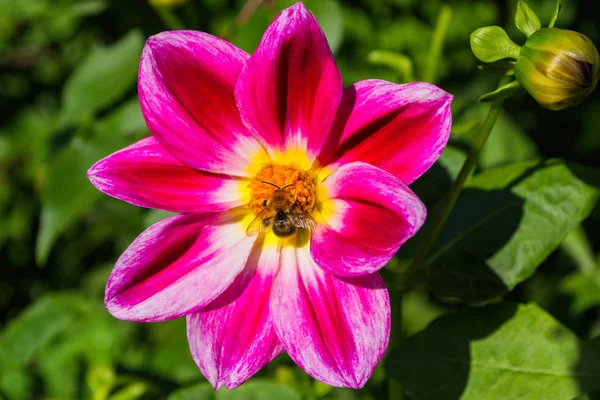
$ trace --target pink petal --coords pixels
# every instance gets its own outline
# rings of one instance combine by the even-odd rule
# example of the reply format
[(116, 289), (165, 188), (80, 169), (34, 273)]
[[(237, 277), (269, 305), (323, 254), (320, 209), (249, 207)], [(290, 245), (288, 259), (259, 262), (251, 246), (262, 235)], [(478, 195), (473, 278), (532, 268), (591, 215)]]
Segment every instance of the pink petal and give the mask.
[(341, 166), (322, 183), (329, 198), (321, 207), (327, 208), (325, 214), (329, 216), (324, 223), (319, 223), (312, 233), (311, 242), (311, 254), (318, 265), (334, 275), (348, 277), (368, 274), (378, 270), (386, 264), (404, 242), (415, 234), (422, 225), (426, 216), (425, 206), (413, 192), (399, 179), (387, 172), (366, 163), (356, 162)]
[(431, 84), (418, 82), (400, 85), (378, 80), (369, 80), (359, 82), (345, 89), (332, 133), (319, 159), (321, 165), (329, 165), (333, 169), (348, 162), (361, 161), (374, 165), (394, 174), (406, 184), (410, 184), (421, 175), (435, 162), (442, 152), (448, 140), (451, 124), (450, 104), (453, 96)]
[(143, 115), (150, 130), (167, 151), (189, 167), (206, 171), (244, 176), (248, 174), (246, 168), (252, 157), (263, 151), (258, 143), (247, 130), (242, 122), (235, 102), (234, 87), (240, 72), (248, 57), (246, 53), (223, 40), (202, 32), (188, 31), (162, 32), (149, 38), (142, 54), (139, 72), (138, 89)]
[(356, 388), (363, 387), (384, 354), (388, 343), (390, 330), (390, 310), (389, 297), (382, 279), (377, 273), (354, 278), (338, 278), (320, 269), (313, 261), (307, 248), (283, 247), (281, 269), (275, 280), (272, 293), (271, 308), (277, 333), (285, 349), (293, 360), (311, 376), (329, 385)]
[(235, 90), (237, 101), (244, 121), (249, 128), (273, 156), (276, 151), (284, 151), (288, 149), (306, 149), (310, 161), (314, 159), (329, 134), (342, 93), (342, 83), (340, 75), (324, 35), (313, 15), (306, 10), (302, 3), (297, 4), (283, 11), (267, 29), (257, 50), (252, 56), (241, 74)]
[(283, 349), (275, 332), (269, 310), (269, 301), (273, 280), (278, 269), (279, 253), (276, 247), (264, 247), (257, 242), (247, 262), (245, 269), (225, 292), (209, 305), (198, 312), (187, 316), (188, 330), (188, 339), (193, 357), (204, 375), (217, 391), (222, 385), (229, 389), (239, 386), (281, 353)]
[(169, 154), (154, 138), (150, 137), (140, 141), (101, 160), (91, 167), (87, 174), (90, 180), (101, 192), (138, 206), (180, 212), (217, 211), (226, 210), (247, 203), (240, 191), (241, 181), (226, 176), (196, 171), (185, 166)]
[(195, 311), (205, 306), (227, 289), (244, 267), (255, 239), (246, 237), (245, 228), (239, 222), (239, 216), (229, 212), (201, 214), (184, 214), (171, 217), (157, 223), (146, 230), (128, 247), (119, 259), (108, 280), (105, 296), (105, 304), (111, 314), (120, 319), (139, 321), (158, 321), (178, 317)]

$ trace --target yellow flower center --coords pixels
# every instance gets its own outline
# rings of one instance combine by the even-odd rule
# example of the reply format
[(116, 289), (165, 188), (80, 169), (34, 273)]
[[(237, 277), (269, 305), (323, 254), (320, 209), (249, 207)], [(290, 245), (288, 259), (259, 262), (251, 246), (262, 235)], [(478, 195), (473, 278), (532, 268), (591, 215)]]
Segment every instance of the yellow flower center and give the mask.
[(315, 193), (316, 187), (313, 176), (306, 171), (304, 171), (293, 165), (265, 165), (251, 180), (248, 186), (250, 190), (250, 200), (249, 205), (254, 214), (259, 214), (272, 199), (272, 197), (279, 188), (284, 188), (285, 193), (289, 194), (291, 201), (295, 203), (298, 210), (308, 214), (312, 211), (315, 205)]

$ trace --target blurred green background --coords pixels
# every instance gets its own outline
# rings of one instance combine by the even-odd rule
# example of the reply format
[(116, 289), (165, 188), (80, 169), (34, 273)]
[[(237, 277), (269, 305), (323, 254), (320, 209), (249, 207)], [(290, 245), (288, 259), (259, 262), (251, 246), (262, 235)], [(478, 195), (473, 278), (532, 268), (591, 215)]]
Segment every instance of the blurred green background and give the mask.
[[(138, 208), (100, 194), (88, 181), (84, 173), (95, 161), (149, 134), (140, 111), (136, 91), (137, 68), (144, 41), (150, 35), (177, 26), (211, 32), (252, 53), (269, 22), (292, 0), (263, 1), (256, 9), (242, 0), (192, 0), (173, 8), (164, 8), (139, 0), (0, 0), (0, 399), (209, 399), (215, 397), (189, 355), (183, 319), (150, 325), (120, 321), (109, 315), (102, 304), (104, 286), (114, 261), (143, 229), (169, 213)], [(480, 72), (469, 48), (469, 33), (483, 25), (502, 25), (519, 45), (525, 41), (512, 23), (517, 1), (313, 0), (305, 2), (322, 25), (347, 85), (362, 79), (378, 78), (396, 82), (430, 80), (454, 95), (451, 144), (438, 165), (453, 177), (488, 106), (475, 102), (481, 94), (493, 90), (499, 78)], [(572, 162), (600, 168), (600, 96), (595, 92), (582, 106), (560, 112), (544, 110), (522, 91), (509, 101), (477, 165), (481, 171), (520, 161), (559, 157)], [(504, 297), (511, 302), (535, 302), (585, 341), (600, 334), (600, 274), (596, 255), (600, 250), (600, 209), (596, 206), (588, 220), (545, 260), (536, 273)], [(385, 399), (395, 384), (380, 365), (364, 390), (334, 389), (311, 379), (283, 355), (238, 390), (218, 392), (217, 399), (290, 399), (309, 398), (340, 399)], [(395, 292), (395, 271), (403, 266), (399, 257), (383, 273), (392, 293), (395, 319), (393, 345), (425, 328), (434, 318), (462, 307), (445, 303), (422, 286), (402, 296)], [(566, 1), (556, 27), (575, 29), (598, 43), (600, 26), (594, 0)], [(431, 209), (439, 198), (438, 193), (450, 183), (446, 175), (440, 182), (432, 171), (413, 187)], [(450, 17), (438, 65), (432, 62), (432, 36), (442, 9)], [(528, 2), (546, 25), (554, 8), (554, 2), (537, 0)], [(438, 192), (432, 193), (427, 183), (435, 182)]]

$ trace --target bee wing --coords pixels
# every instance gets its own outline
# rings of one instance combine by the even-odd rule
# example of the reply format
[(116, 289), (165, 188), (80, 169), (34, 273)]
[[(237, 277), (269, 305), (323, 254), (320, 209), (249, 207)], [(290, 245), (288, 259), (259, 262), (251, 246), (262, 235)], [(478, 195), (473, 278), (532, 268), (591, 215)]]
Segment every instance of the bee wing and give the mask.
[(246, 230), (246, 235), (249, 237), (256, 236), (265, 231), (272, 223), (273, 217), (269, 215), (269, 211), (265, 208), (260, 212), (248, 226)]
[(314, 229), (317, 224), (313, 217), (306, 213), (299, 212), (290, 215), (290, 219), (294, 226), (301, 228), (307, 228)]

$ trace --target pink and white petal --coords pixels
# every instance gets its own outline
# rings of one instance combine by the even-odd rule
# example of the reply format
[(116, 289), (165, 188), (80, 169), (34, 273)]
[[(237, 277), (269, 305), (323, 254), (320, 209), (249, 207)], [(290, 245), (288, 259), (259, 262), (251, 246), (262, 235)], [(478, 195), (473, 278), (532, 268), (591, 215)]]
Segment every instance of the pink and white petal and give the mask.
[(187, 167), (169, 154), (153, 137), (148, 137), (97, 162), (89, 169), (87, 175), (93, 185), (105, 194), (141, 207), (160, 209), (177, 212), (222, 211), (248, 203), (241, 191), (241, 181), (228, 176), (197, 171)]
[(229, 389), (239, 386), (272, 360), (283, 352), (283, 348), (275, 332), (269, 309), (269, 302), (272, 284), (279, 266), (279, 250), (275, 247), (265, 247), (257, 241), (244, 269), (229, 288), (208, 306), (193, 314), (187, 316), (187, 333), (192, 355), (203, 374), (217, 391), (222, 385)]
[(165, 149), (187, 166), (206, 171), (247, 177), (246, 168), (252, 158), (263, 151), (241, 121), (234, 97), (234, 88), (239, 75), (249, 56), (243, 51), (223, 40), (202, 32), (188, 31), (173, 31), (158, 34), (149, 38), (143, 51), (139, 70), (138, 89), (142, 111), (149, 129)]
[(329, 134), (342, 93), (342, 80), (325, 37), (314, 16), (306, 10), (302, 3), (298, 3), (282, 11), (266, 31), (256, 51), (251, 57), (240, 76), (235, 91), (238, 106), (241, 112), (242, 119), (271, 155), (288, 150), (306, 150), (309, 160), (314, 160)]
[(450, 106), (453, 96), (433, 85), (421, 82), (405, 84), (396, 84), (378, 80), (366, 80), (357, 83), (345, 89), (332, 133), (319, 158), (320, 165), (329, 165), (332, 170), (348, 162), (359, 161), (366, 162), (390, 172), (407, 184), (411, 183), (426, 171), (440, 156), (448, 140), (451, 126), (451, 117)]
[(105, 293), (105, 305), (111, 314), (120, 319), (138, 321), (159, 321), (174, 318), (194, 312), (208, 304), (228, 288), (245, 266), (255, 239), (246, 237), (244, 228), (240, 223), (240, 216), (230, 212), (199, 214), (184, 214), (171, 217), (154, 224), (141, 234), (125, 251), (117, 262), (109, 278)]
[(326, 193), (328, 198), (318, 205), (325, 220), (313, 230), (311, 240), (311, 253), (317, 265), (334, 275), (349, 277), (373, 273), (384, 266), (392, 257), (403, 243), (415, 234), (424, 222), (426, 215), (426, 208), (416, 195), (399, 179), (387, 172), (366, 163), (356, 162), (342, 166), (323, 181), (319, 192)]
[(338, 278), (324, 271), (314, 263), (307, 248), (283, 247), (281, 266), (273, 287), (271, 307), (277, 333), (285, 349), (293, 360), (311, 376), (332, 386), (358, 388), (364, 385), (383, 356), (388, 343), (390, 330), (390, 307), (388, 293), (383, 281), (377, 273), (354, 278)]

